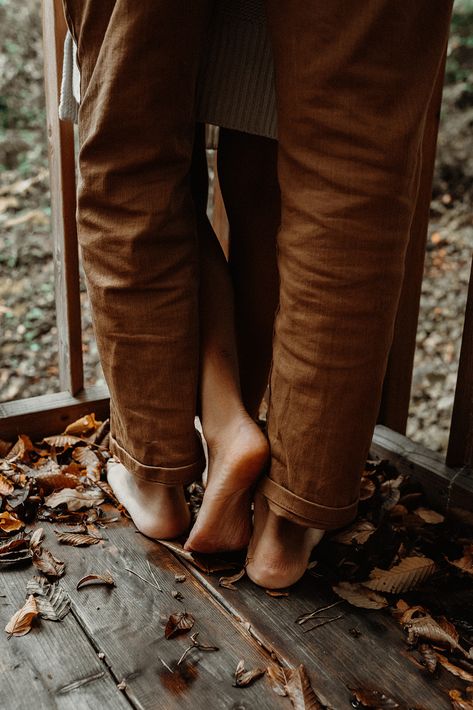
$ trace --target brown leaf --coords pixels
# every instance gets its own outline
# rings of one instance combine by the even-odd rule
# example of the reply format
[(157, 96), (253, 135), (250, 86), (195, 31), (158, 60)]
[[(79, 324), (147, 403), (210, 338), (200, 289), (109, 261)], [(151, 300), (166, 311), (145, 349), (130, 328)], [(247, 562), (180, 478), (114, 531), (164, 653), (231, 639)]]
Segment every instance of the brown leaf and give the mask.
[(78, 419), (67, 426), (64, 432), (65, 435), (85, 436), (95, 431), (102, 425), (102, 421), (96, 421), (94, 412)]
[(37, 528), (33, 533), (30, 538), (29, 545), (32, 550), (38, 547), (41, 543), (44, 537), (44, 532), (43, 528)]
[[(420, 607), (412, 607), (405, 612), (401, 620), (401, 622), (408, 634), (408, 643), (415, 643), (419, 638), (423, 638), (435, 643), (439, 643), (448, 645), (453, 649), (457, 649), (468, 658), (467, 652), (461, 647), (457, 641), (458, 635), (455, 628), (448, 622), (442, 626), (429, 614)], [(416, 617), (415, 614), (421, 614)], [(453, 633), (450, 629), (453, 628)]]
[(55, 579), (61, 577), (64, 573), (65, 567), (65, 563), (55, 557), (46, 549), (41, 547), (33, 550), (33, 556), (32, 561), (35, 566), (48, 577)]
[(24, 527), (24, 523), (18, 519), (15, 515), (7, 511), (0, 513), (0, 530), (7, 533), (12, 532), (19, 530)]
[(361, 480), (359, 499), (362, 501), (366, 500), (370, 498), (374, 495), (376, 488), (375, 483), (370, 479), (364, 476)]
[(44, 491), (47, 494), (65, 489), (75, 488), (80, 485), (80, 481), (78, 477), (60, 471), (53, 473), (40, 473), (35, 476), (35, 480)]
[(375, 531), (376, 527), (370, 522), (366, 520), (358, 520), (347, 529), (343, 530), (330, 538), (330, 539), (339, 543), (349, 545), (356, 544), (364, 544)]
[(301, 664), (298, 668), (290, 670), (287, 674), (289, 676), (286, 685), (287, 693), (292, 703), (295, 710), (323, 710), (323, 706), (318, 699), (312, 687), (307, 673), (305, 667)]
[(436, 511), (422, 507), (420, 507), (412, 511), (425, 522), (429, 524), (439, 524), (444, 522), (445, 516), (441, 514)]
[(255, 681), (263, 676), (266, 672), (266, 668), (255, 668), (251, 670), (247, 671), (244, 666), (244, 662), (242, 659), (238, 664), (237, 668), (234, 675), (234, 680), (233, 687), (246, 687), (250, 685)]
[(55, 508), (61, 505), (66, 504), (68, 511), (77, 511), (83, 508), (89, 508), (94, 507), (104, 502), (104, 498), (103, 493), (99, 490), (79, 490), (71, 488), (65, 488), (52, 494), (45, 498), (45, 503), (48, 507)]
[(83, 443), (83, 439), (77, 436), (67, 435), (55, 435), (53, 436), (46, 437), (42, 440), (51, 446), (59, 448), (69, 448), (79, 443)]
[(184, 574), (175, 574), (175, 582), (178, 583), (183, 583), (186, 579), (186, 575)]
[(95, 480), (99, 480), (102, 464), (101, 460), (91, 448), (86, 446), (79, 446), (74, 449), (72, 454), (73, 458), (86, 468), (88, 476)]
[(44, 578), (35, 576), (27, 584), (27, 593), (35, 595), (39, 615), (43, 618), (54, 621), (60, 621), (70, 612), (70, 599), (66, 591), (58, 583), (52, 584), (48, 583)]
[(165, 635), (166, 639), (170, 639), (181, 633), (185, 633), (194, 626), (195, 620), (193, 616), (187, 612), (180, 612), (171, 614), (165, 628)]
[(269, 589), (265, 589), (266, 594), (267, 594), (272, 597), (276, 598), (285, 597), (289, 597), (289, 591), (285, 590)]
[(285, 672), (282, 667), (276, 664), (270, 664), (267, 668), (267, 673), (271, 688), (277, 695), (282, 696), (287, 696), (286, 681), (286, 676)]
[(28, 538), (15, 538), (0, 546), (0, 565), (11, 565), (19, 563), (31, 558), (30, 543)]
[(23, 435), (19, 435), (18, 439), (14, 446), (10, 450), (5, 458), (6, 461), (12, 462), (21, 461), (25, 461), (28, 459), (28, 455), (31, 450), (32, 452), (34, 448), (30, 438), (28, 436), (21, 434)]
[[(449, 690), (449, 695), (452, 705), (453, 710), (473, 710), (473, 694), (469, 693), (471, 698), (463, 698), (461, 693), (462, 692), (456, 689)], [(471, 689), (467, 688), (467, 692)]]
[(427, 644), (421, 644), (419, 647), (419, 651), (423, 659), (425, 666), (430, 673), (434, 673), (437, 667), (437, 660), (438, 662), (437, 653)]
[(5, 631), (12, 636), (22, 636), (27, 634), (30, 630), (34, 619), (39, 613), (36, 602), (35, 597), (30, 595), (22, 608), (13, 615), (5, 627)]
[(392, 593), (402, 593), (416, 587), (430, 577), (435, 570), (435, 564), (430, 558), (415, 556), (405, 558), (398, 564), (388, 570), (377, 568), (373, 569), (368, 580), (364, 581), (363, 585), (375, 591), (382, 591)]
[(238, 581), (244, 577), (246, 573), (245, 567), (236, 574), (232, 576), (226, 577), (221, 577), (219, 580), (219, 586), (227, 589), (234, 590), (238, 590), (234, 583)]
[(115, 586), (115, 582), (113, 578), (110, 574), (102, 575), (94, 574), (90, 574), (85, 576), (77, 583), (76, 588), (78, 590), (86, 586), (91, 585), (99, 584), (104, 584), (111, 587)]
[(463, 553), (462, 557), (456, 560), (451, 560), (446, 557), (447, 562), (461, 571), (468, 574), (473, 575), (473, 543), (469, 543), (463, 547)]
[(57, 538), (59, 543), (72, 546), (88, 546), (96, 544), (102, 541), (102, 538), (84, 533), (62, 532), (55, 531)]
[(331, 588), (340, 597), (356, 607), (368, 609), (381, 609), (388, 606), (388, 601), (381, 595), (361, 584), (348, 582), (341, 582)]
[(454, 675), (461, 678), (461, 679), (469, 682), (473, 682), (473, 673), (467, 671), (462, 668), (457, 666), (453, 664), (443, 655), (437, 652), (436, 655), (440, 664), (448, 671)]
[(355, 689), (349, 688), (358, 703), (357, 707), (368, 708), (371, 710), (394, 710), (401, 707), (397, 701), (387, 696), (381, 691), (375, 689), (365, 688), (357, 688)]
[(5, 496), (9, 496), (14, 490), (14, 486), (10, 480), (5, 476), (2, 474), (0, 474), (0, 495)]

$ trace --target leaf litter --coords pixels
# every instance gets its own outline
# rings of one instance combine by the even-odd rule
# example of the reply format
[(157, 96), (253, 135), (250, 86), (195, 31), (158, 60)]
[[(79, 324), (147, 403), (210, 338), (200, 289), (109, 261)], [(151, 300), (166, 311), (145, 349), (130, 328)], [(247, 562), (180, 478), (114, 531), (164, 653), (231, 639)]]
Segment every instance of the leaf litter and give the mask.
[[(386, 461), (368, 460), (363, 474), (358, 519), (347, 528), (326, 534), (315, 550), (309, 573), (324, 581), (343, 602), (366, 610), (381, 609), (393, 614), (405, 633), (410, 652), (420, 654), (418, 664), (433, 675), (440, 666), (454, 676), (469, 682), (473, 664), (473, 515), (459, 508), (451, 509), (449, 518), (430, 508), (421, 486)], [(39, 612), (40, 599), (57, 602), (57, 580), (65, 573), (65, 564), (43, 546), (43, 532), (25, 533), (25, 527), (42, 520), (63, 524), (96, 522), (101, 527), (109, 522), (100, 505), (108, 500), (118, 507), (121, 514), (126, 514), (106, 482), (105, 467), (110, 455), (106, 447), (109, 423), (96, 421), (94, 415), (87, 415), (68, 427), (62, 434), (45, 438), (35, 445), (27, 435), (20, 435), (15, 443), (1, 442), (0, 475), (0, 565), (33, 564), (40, 571), (52, 597), (31, 593), (25, 605), (11, 618), (17, 634), (28, 632)], [(205, 574), (241, 569), (241, 561), (233, 557), (203, 555), (187, 552), (178, 542), (160, 541), (166, 547)], [(96, 545), (102, 539), (85, 528), (75, 531), (56, 531), (59, 542), (80, 546)], [(194, 618), (188, 611), (170, 615), (167, 627), (168, 639), (192, 629)], [(291, 684), (286, 680), (282, 687), (300, 700), (307, 692), (304, 672), (298, 671)], [(201, 506), (203, 487), (195, 482), (186, 491), (194, 518)], [(316, 616), (316, 612), (307, 612), (304, 623), (311, 618), (318, 623), (302, 632), (311, 631), (321, 625), (343, 618), (343, 614), (331, 617)], [(235, 582), (243, 577), (244, 570), (220, 580), (221, 586), (236, 590)], [(450, 700), (455, 707), (467, 707), (472, 700), (458, 695)], [(129, 569), (157, 590), (163, 591), (149, 566), (152, 581)], [(379, 691), (369, 690), (387, 707), (397, 707)], [(79, 582), (101, 583), (101, 575), (91, 574)], [(359, 705), (367, 691), (356, 689)], [(287, 590), (276, 591), (271, 596), (286, 596)], [(175, 575), (175, 582), (183, 582), (186, 575)], [(454, 587), (455, 594), (446, 594)]]

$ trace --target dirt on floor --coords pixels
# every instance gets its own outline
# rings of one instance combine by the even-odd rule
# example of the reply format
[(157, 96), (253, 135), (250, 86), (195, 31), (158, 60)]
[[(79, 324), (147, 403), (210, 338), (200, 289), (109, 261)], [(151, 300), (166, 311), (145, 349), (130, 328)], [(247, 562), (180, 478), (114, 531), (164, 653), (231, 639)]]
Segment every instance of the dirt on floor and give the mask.
[[(40, 2), (29, 0), (19, 5), (11, 0), (0, 0), (0, 347), (2, 366), (0, 372), (0, 401), (7, 401), (59, 390), (49, 189), (42, 77), (42, 54), (40, 28)], [(435, 450), (445, 452), (454, 393), (473, 244), (473, 152), (472, 148), (473, 88), (470, 77), (473, 66), (473, 38), (469, 36), (473, 11), (472, 0), (459, 0), (453, 21), (435, 180), (418, 331), (408, 435)], [(87, 385), (103, 382), (83, 277), (81, 287), (85, 376)]]

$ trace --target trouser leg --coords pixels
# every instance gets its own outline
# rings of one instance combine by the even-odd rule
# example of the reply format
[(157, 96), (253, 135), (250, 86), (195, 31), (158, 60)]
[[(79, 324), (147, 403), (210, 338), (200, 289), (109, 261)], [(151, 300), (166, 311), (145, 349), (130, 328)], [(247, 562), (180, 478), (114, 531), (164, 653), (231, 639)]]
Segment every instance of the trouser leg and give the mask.
[(329, 529), (345, 525), (356, 516), (361, 473), (375, 424), (403, 275), (405, 253), (418, 187), (421, 140), (426, 112), (447, 39), (451, 5), (448, 0), (416, 0), (410, 4), (390, 0), (294, 2), (290, 0), (266, 0), (275, 64), (279, 145), (278, 166), (282, 203), (282, 223), (278, 238), (280, 282), (280, 303), (275, 329), (268, 428), (272, 454), (271, 469), (259, 488), (275, 512), (306, 526)]
[(190, 3), (179, 0), (65, 0), (66, 19), (77, 43), (81, 78), (78, 232), (100, 357), (111, 397), (111, 452), (136, 476), (172, 485), (195, 479), (204, 468), (204, 457), (194, 424), (198, 370), (198, 265), (194, 209), (188, 182), (194, 131), (194, 95), (202, 40), (208, 22), (209, 0), (200, 0)]

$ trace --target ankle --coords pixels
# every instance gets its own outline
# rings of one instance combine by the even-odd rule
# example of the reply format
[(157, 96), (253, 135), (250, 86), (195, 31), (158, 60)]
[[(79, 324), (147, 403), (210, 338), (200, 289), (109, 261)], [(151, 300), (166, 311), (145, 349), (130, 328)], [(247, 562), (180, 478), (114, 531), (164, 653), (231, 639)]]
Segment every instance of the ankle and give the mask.
[(226, 410), (223, 416), (202, 418), (202, 427), (204, 436), (209, 448), (214, 450), (234, 439), (247, 430), (252, 425), (253, 421), (245, 409), (242, 407), (235, 407), (232, 411)]

